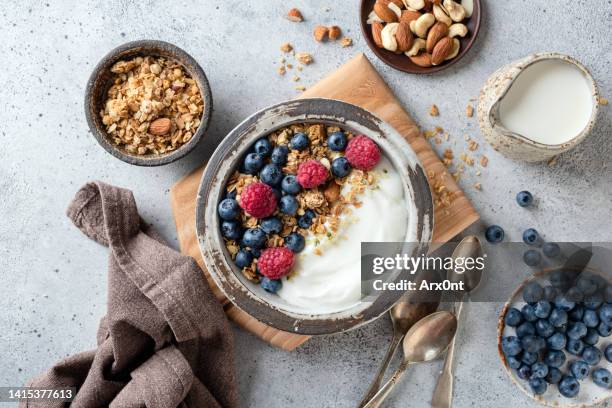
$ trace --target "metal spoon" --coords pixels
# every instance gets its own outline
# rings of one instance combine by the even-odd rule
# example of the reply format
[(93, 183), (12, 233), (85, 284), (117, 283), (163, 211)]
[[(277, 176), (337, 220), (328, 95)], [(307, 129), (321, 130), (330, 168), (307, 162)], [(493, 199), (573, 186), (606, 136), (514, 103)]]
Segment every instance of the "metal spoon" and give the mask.
[[(449, 346), (442, 372), (439, 377), (433, 394), (432, 403), (432, 408), (446, 408), (451, 407), (453, 392), (454, 347), (456, 338), (453, 338)], [(453, 282), (463, 282), (465, 291), (459, 301), (455, 302), (454, 309), (457, 320), (460, 319), (463, 304), (468, 293), (472, 291), (478, 286), (481, 281), (482, 275), (482, 269), (474, 268), (466, 268), (463, 273), (459, 273), (455, 270), (449, 272), (448, 279)], [(474, 258), (482, 256), (482, 246), (479, 240), (476, 236), (467, 236), (459, 243), (453, 252), (452, 258)]]
[(454, 315), (447, 311), (441, 311), (429, 315), (423, 318), (413, 325), (407, 333), (403, 341), (403, 361), (392, 376), (365, 406), (365, 408), (375, 408), (379, 407), (406, 370), (410, 364), (418, 363), (432, 360), (446, 350), (455, 335), (457, 327), (457, 321)]
[[(372, 382), (365, 395), (360, 402), (359, 407), (363, 407), (377, 392), (383, 379), (392, 358), (395, 354), (399, 345), (407, 332), (413, 325), (424, 317), (436, 311), (438, 307), (440, 298), (423, 300), (414, 298), (413, 292), (408, 292), (391, 308), (390, 315), (393, 326), (393, 336), (387, 351), (375, 377)], [(433, 272), (423, 271), (423, 275), (419, 276), (419, 280), (424, 279), (430, 279)]]

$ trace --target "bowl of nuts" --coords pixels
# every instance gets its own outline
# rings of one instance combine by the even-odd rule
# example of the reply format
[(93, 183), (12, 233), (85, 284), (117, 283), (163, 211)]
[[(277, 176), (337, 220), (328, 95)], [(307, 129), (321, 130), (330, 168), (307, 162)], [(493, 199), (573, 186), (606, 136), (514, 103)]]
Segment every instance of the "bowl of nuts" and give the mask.
[(361, 0), (361, 23), (362, 31), (371, 50), (383, 61), (394, 68), (408, 73), (425, 74), (438, 72), (454, 64), (462, 58), (472, 46), (479, 31), (481, 12), (480, 0)]
[(85, 98), (85, 113), (91, 132), (103, 148), (117, 158), (131, 164), (142, 166), (157, 166), (170, 163), (188, 154), (202, 138), (209, 123), (212, 110), (212, 96), (208, 81), (201, 67), (188, 53), (173, 45), (162, 41), (141, 40), (124, 44), (110, 51), (96, 66), (87, 83)]

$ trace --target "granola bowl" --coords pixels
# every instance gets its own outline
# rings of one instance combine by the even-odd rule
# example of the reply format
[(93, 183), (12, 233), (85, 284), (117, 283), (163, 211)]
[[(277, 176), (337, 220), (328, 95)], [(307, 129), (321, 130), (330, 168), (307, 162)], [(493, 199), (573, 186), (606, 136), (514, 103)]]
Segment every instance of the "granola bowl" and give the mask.
[[(315, 98), (284, 102), (259, 111), (234, 128), (217, 148), (208, 163), (199, 186), (196, 207), (196, 232), (202, 256), (207, 269), (217, 285), (236, 306), (263, 323), (284, 331), (312, 335), (328, 334), (349, 330), (375, 319), (388, 310), (405, 292), (398, 290), (377, 292), (366, 296), (362, 284), (360, 260), (365, 256), (361, 246), (364, 241), (389, 241), (409, 243), (410, 256), (426, 253), (430, 243), (433, 227), (433, 203), (427, 179), (415, 153), (401, 136), (388, 124), (364, 109), (341, 101)], [(234, 243), (221, 228), (227, 221), (221, 220), (220, 202), (227, 200), (230, 194), (243, 205), (247, 187), (254, 183), (261, 185), (266, 182), (263, 169), (259, 174), (260, 180), (252, 175), (243, 190), (230, 191), (246, 170), (245, 160), (264, 138), (274, 147), (283, 147), (287, 135), (292, 135), (287, 158), (281, 168), (286, 178), (305, 162), (317, 161), (329, 170), (326, 183), (313, 188), (302, 184), (303, 189), (295, 195), (301, 209), (288, 216), (282, 206), (284, 198), (293, 194), (281, 187), (286, 194), (277, 198), (279, 204), (273, 217), (282, 220), (283, 231), (275, 235), (264, 227), (262, 219), (244, 218), (232, 221), (248, 227), (260, 228), (268, 233), (261, 255), (254, 254), (251, 266), (238, 267), (236, 251), (250, 250), (245, 234)], [(367, 171), (353, 169), (341, 176), (336, 175), (333, 166), (338, 156), (329, 163), (315, 152), (336, 150), (329, 143), (331, 133), (343, 133), (348, 139), (347, 152), (353, 140), (375, 142), (381, 155), (377, 167)], [(272, 249), (295, 253), (295, 270), (282, 278), (280, 290), (263, 286), (269, 276), (263, 277), (263, 254)], [(334, 230), (334, 210), (353, 204), (348, 230)], [(362, 201), (347, 201), (344, 188), (352, 190), (358, 183), (352, 176), (361, 177), (364, 185), (370, 183), (373, 191), (364, 193)], [(345, 276), (351, 277), (345, 284), (354, 290), (348, 303), (335, 307), (333, 293), (343, 293)], [(324, 219), (328, 238), (335, 243), (317, 253), (319, 238), (313, 240), (322, 225)], [(315, 221), (307, 226), (290, 219), (304, 215), (302, 205), (317, 210)], [(297, 231), (305, 236), (306, 245), (297, 250), (288, 237)], [(340, 198), (327, 196), (327, 188), (334, 183), (342, 185)], [(310, 148), (300, 149), (294, 143), (302, 137), (310, 138)], [(388, 279), (395, 282), (407, 278), (405, 271), (397, 271)], [(370, 211), (367, 218), (363, 216), (369, 204), (375, 201), (380, 204), (379, 211)], [(318, 204), (308, 201), (309, 194), (320, 194), (325, 199)], [(380, 175), (379, 185), (369, 176), (375, 173)], [(387, 195), (398, 196), (398, 200), (387, 203)], [(378, 223), (393, 227), (378, 230)], [(345, 269), (343, 265), (348, 265), (349, 275), (341, 275)], [(390, 213), (400, 222), (389, 222)], [(380, 201), (368, 199), (370, 193)], [(357, 234), (349, 228), (359, 228)], [(302, 169), (297, 170), (299, 180)], [(311, 302), (299, 302), (308, 298)]]
[(87, 83), (85, 95), (85, 112), (90, 131), (102, 147), (115, 157), (130, 164), (141, 166), (159, 166), (173, 162), (187, 155), (199, 143), (207, 129), (212, 111), (212, 96), (209, 84), (204, 72), (194, 58), (175, 45), (158, 40), (139, 40), (124, 44), (107, 53), (94, 69)]

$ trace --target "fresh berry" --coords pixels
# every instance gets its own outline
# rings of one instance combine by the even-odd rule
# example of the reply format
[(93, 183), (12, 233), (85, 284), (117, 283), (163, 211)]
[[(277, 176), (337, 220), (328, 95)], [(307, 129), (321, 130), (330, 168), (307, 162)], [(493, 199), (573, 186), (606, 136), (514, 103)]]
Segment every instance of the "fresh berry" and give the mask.
[(524, 263), (529, 266), (534, 267), (538, 266), (539, 265), (541, 261), (541, 257), (540, 253), (536, 250), (531, 249), (533, 250), (528, 250), (524, 252), (523, 259)]
[(522, 338), (528, 335), (532, 335), (536, 334), (535, 327), (532, 322), (523, 322), (523, 323), (519, 325), (516, 329), (516, 335), (520, 338)]
[(605, 357), (608, 362), (612, 363), (612, 344), (609, 344), (605, 349), (604, 353)]
[(542, 251), (546, 257), (551, 258), (555, 258), (559, 256), (561, 252), (559, 245), (555, 243), (551, 243), (547, 242), (548, 243), (544, 243), (542, 247)]
[(493, 243), (498, 243), (502, 241), (503, 241), (505, 234), (504, 230), (499, 226), (497, 225), (491, 225), (486, 229), (485, 233), (485, 237), (488, 242)]
[(327, 142), (329, 149), (335, 151), (344, 151), (347, 145), (347, 138), (345, 134), (341, 131), (336, 131), (338, 132), (334, 132), (328, 137)]
[(352, 138), (347, 144), (345, 155), (352, 167), (362, 170), (368, 171), (375, 167), (380, 160), (381, 156), (379, 148), (373, 140), (363, 135), (359, 135)]
[(596, 368), (592, 374), (593, 382), (597, 385), (604, 388), (608, 389), (612, 389), (612, 376), (609, 370), (602, 368)]
[(258, 266), (261, 274), (266, 277), (272, 280), (280, 279), (282, 277), (288, 274), (293, 266), (294, 262), (294, 256), (293, 252), (286, 248), (282, 247), (276, 247), (272, 248), (268, 248), (262, 251), (260, 258), (258, 260)]
[(240, 249), (236, 255), (235, 262), (235, 263), (240, 269), (250, 266), (254, 258), (251, 252), (245, 249)]
[(218, 210), (219, 216), (224, 220), (232, 220), (237, 218), (240, 213), (240, 206), (236, 200), (230, 198), (226, 198), (219, 203)]
[(516, 199), (517, 203), (522, 207), (526, 207), (532, 204), (533, 202), (533, 198), (532, 194), (528, 191), (522, 191), (517, 194)]
[(297, 133), (292, 137), (290, 141), (289, 146), (292, 150), (296, 150), (300, 151), (304, 150), (309, 147), (310, 143), (310, 141), (307, 135), (303, 133), (299, 132), (300, 133)]
[(253, 248), (262, 248), (265, 244), (267, 236), (265, 232), (260, 228), (248, 228), (244, 233), (241, 242), (242, 246)]
[(603, 305), (602, 305), (600, 309), (599, 310), (599, 317), (601, 321), (602, 322), (606, 325), (608, 326), (612, 326), (612, 304), (607, 303)]
[(304, 249), (305, 245), (305, 240), (303, 236), (297, 232), (293, 232), (287, 236), (284, 240), (285, 246), (295, 253), (299, 253)]
[(244, 160), (243, 168), (245, 173), (253, 175), (257, 174), (264, 164), (264, 161), (262, 156), (256, 153), (248, 153)]
[(282, 192), (277, 188), (276, 187), (272, 187), (272, 190), (278, 202), (282, 196)]
[(531, 367), (532, 374), (532, 378), (541, 378), (541, 379), (545, 378), (548, 373), (548, 369), (549, 370), (547, 365), (541, 362), (535, 362)]
[(524, 380), (529, 380), (531, 376), (531, 369), (529, 365), (523, 365), (517, 370), (517, 374), (519, 377), (520, 378)]
[(590, 295), (586, 295), (584, 301), (584, 305), (586, 309), (590, 309), (591, 311), (599, 309), (603, 303), (604, 299), (600, 293), (594, 293)]
[(530, 366), (531, 366), (536, 362), (537, 362), (539, 355), (538, 353), (534, 353), (525, 351), (521, 354), (521, 362)]
[(283, 213), (291, 216), (295, 215), (298, 209), (299, 205), (298, 201), (294, 196), (290, 195), (286, 195), (281, 198), (279, 205), (279, 210)]
[(549, 349), (554, 350), (562, 350), (565, 348), (567, 341), (565, 334), (558, 332), (557, 332), (548, 337), (547, 340), (547, 345)]
[(543, 319), (548, 318), (551, 312), (552, 308), (552, 306), (550, 302), (543, 300), (541, 300), (536, 303), (535, 308), (535, 314), (538, 318)]
[(536, 395), (540, 395), (545, 393), (547, 388), (547, 384), (544, 380), (543, 378), (535, 378), (533, 373), (532, 375), (532, 379), (531, 377), (528, 383), (531, 389)]
[(254, 151), (264, 157), (266, 157), (270, 155), (272, 151), (272, 146), (270, 142), (267, 138), (264, 137), (257, 140), (254, 145)]
[(538, 320), (537, 316), (535, 314), (535, 309), (532, 305), (528, 304), (526, 304), (521, 308), (521, 312), (523, 316), (524, 320), (528, 321), (529, 322), (534, 322)]
[(566, 311), (558, 308), (554, 308), (551, 312), (550, 317), (549, 315), (549, 320), (553, 325), (555, 327), (560, 327), (564, 325), (568, 322), (568, 315)]
[(521, 361), (514, 356), (507, 356), (506, 359), (507, 363), (509, 367), (516, 370), (516, 369), (520, 368), (521, 364)]
[(351, 170), (351, 166), (348, 160), (344, 157), (339, 157), (332, 160), (331, 170), (332, 174), (336, 177), (341, 178), (345, 177), (349, 174)]
[(265, 290), (270, 293), (277, 293), (277, 292), (282, 286), (282, 281), (279, 279), (268, 279), (270, 278), (264, 276), (261, 280), (260, 283), (261, 287)]
[(283, 178), (283, 173), (279, 166), (271, 163), (264, 166), (260, 173), (260, 177), (261, 181), (271, 186), (278, 186), (281, 182)]
[(550, 367), (559, 368), (565, 363), (566, 357), (564, 351), (552, 350), (548, 350), (545, 354), (543, 359), (544, 363)]
[(555, 331), (554, 327), (552, 325), (548, 320), (544, 319), (539, 319), (535, 324), (536, 331), (541, 337), (546, 338), (547, 338), (552, 335)]
[(242, 233), (242, 228), (240, 222), (232, 220), (233, 221), (223, 221), (221, 225), (221, 230), (223, 237), (232, 240), (237, 240), (241, 237)]
[(596, 328), (599, 324), (599, 318), (597, 313), (595, 310), (587, 309), (586, 309), (584, 313), (583, 320), (582, 320), (585, 325), (589, 328)]
[(522, 320), (523, 320), (521, 312), (518, 309), (514, 308), (510, 308), (506, 313), (504, 319), (505, 324), (508, 326), (515, 327), (521, 324)]
[(225, 194), (225, 198), (234, 199), (236, 199), (237, 194), (237, 190), (235, 189), (231, 191), (230, 191)]
[(260, 223), (260, 228), (268, 234), (279, 234), (283, 229), (283, 223), (279, 218), (275, 217), (269, 217), (264, 219)]
[(246, 213), (256, 218), (264, 218), (270, 215), (275, 211), (277, 203), (277, 199), (271, 187), (266, 184), (260, 182), (256, 182), (246, 186), (243, 190), (240, 197), (240, 206), (244, 209)]
[(286, 193), (295, 195), (301, 191), (301, 186), (298, 182), (296, 176), (292, 175), (287, 175), (282, 179), (281, 186), (282, 190)]
[(549, 277), (551, 284), (555, 289), (559, 291), (563, 291), (567, 290), (572, 283), (571, 279), (564, 271), (560, 270), (556, 270), (550, 273)]
[(585, 308), (581, 305), (575, 305), (573, 309), (568, 313), (569, 319), (572, 321), (582, 321), (584, 314)]
[(587, 275), (582, 274), (580, 278), (577, 280), (576, 285), (585, 295), (591, 295), (595, 293), (596, 292), (598, 288), (596, 283)]
[(523, 299), (528, 303), (535, 303), (541, 300), (544, 295), (544, 291), (542, 287), (536, 282), (533, 281), (528, 283), (525, 287), (523, 291)]
[(299, 165), (298, 169), (297, 178), (298, 183), (303, 187), (308, 189), (317, 187), (325, 182), (328, 176), (328, 171), (326, 167), (318, 161), (314, 160), (307, 160)]
[(585, 345), (583, 341), (570, 338), (567, 341), (566, 349), (570, 354), (578, 356), (582, 356), (581, 355), (585, 347)]
[(565, 375), (561, 380), (558, 386), (559, 392), (564, 396), (568, 398), (572, 398), (576, 396), (579, 392), (580, 386), (579, 382), (572, 376)]
[(566, 297), (571, 301), (575, 302), (579, 302), (583, 301), (584, 297), (584, 295), (582, 291), (577, 287), (571, 287), (566, 293)]
[(585, 362), (590, 365), (596, 365), (600, 362), (602, 355), (601, 351), (597, 348), (592, 346), (588, 346), (583, 350), (582, 357)]
[(274, 148), (271, 155), (271, 162), (279, 166), (283, 166), (287, 163), (289, 150), (287, 146), (283, 145), (281, 145), (274, 147)]
[(557, 295), (557, 290), (553, 287), (554, 286), (548, 285), (544, 287), (544, 299), (550, 302), (554, 302), (555, 299)]
[(608, 284), (610, 285), (607, 285), (604, 294), (604, 300), (608, 303), (612, 303), (612, 284)]
[(596, 329), (597, 328), (589, 328), (587, 329), (587, 333), (582, 339), (582, 341), (587, 345), (594, 346), (599, 340), (599, 335)]
[(539, 235), (537, 231), (533, 228), (529, 228), (523, 232), (523, 240), (526, 244), (531, 245), (536, 245), (539, 241)]
[(565, 295), (558, 295), (556, 299), (555, 300), (555, 306), (560, 309), (568, 312), (572, 310), (576, 306), (574, 301), (569, 300)]
[(561, 371), (557, 368), (551, 367), (549, 367), (548, 374), (545, 378), (545, 381), (549, 383), (550, 384), (557, 384), (561, 381), (562, 377), (563, 376)]
[(538, 353), (546, 347), (546, 341), (541, 337), (532, 335), (528, 335), (521, 339), (521, 345), (524, 350), (533, 353)]
[(312, 210), (311, 209), (307, 209), (303, 215), (298, 218), (298, 225), (300, 228), (307, 229), (311, 226), (313, 221), (316, 217), (316, 213)]
[(587, 332), (587, 328), (585, 324), (582, 322), (571, 322), (568, 326), (567, 334), (569, 338), (576, 340), (578, 340), (585, 336)]
[(588, 365), (585, 361), (580, 360), (576, 360), (572, 362), (571, 362), (569, 366), (570, 371), (573, 376), (578, 380), (581, 380), (587, 377), (589, 373), (590, 369)]
[(602, 321), (598, 327), (597, 330), (600, 336), (605, 337), (610, 336), (608, 335), (612, 334), (612, 327), (611, 325), (607, 325), (606, 323)]

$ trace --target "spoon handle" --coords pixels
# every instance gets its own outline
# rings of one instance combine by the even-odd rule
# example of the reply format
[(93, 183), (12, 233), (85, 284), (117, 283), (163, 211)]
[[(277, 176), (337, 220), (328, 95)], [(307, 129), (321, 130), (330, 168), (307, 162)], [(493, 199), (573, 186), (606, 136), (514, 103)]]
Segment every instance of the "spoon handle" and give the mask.
[(395, 385), (404, 373), (408, 367), (410, 363), (405, 361), (403, 361), (393, 375), (364, 407), (365, 408), (378, 408), (389, 394)]
[(394, 330), (392, 339), (384, 358), (380, 366), (376, 375), (366, 393), (357, 407), (364, 407), (372, 398), (378, 391), (385, 374), (393, 356), (394, 356), (396, 351), (398, 347), (405, 335), (401, 331)]
[[(454, 354), (456, 334), (449, 345), (444, 364), (443, 369), (438, 379), (436, 386), (434, 390), (431, 404), (432, 408), (449, 408), (452, 406), (454, 371)], [(462, 301), (455, 303), (455, 314), (458, 321), (459, 319), (463, 305), (463, 298)]]

